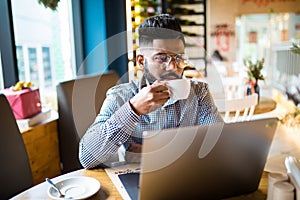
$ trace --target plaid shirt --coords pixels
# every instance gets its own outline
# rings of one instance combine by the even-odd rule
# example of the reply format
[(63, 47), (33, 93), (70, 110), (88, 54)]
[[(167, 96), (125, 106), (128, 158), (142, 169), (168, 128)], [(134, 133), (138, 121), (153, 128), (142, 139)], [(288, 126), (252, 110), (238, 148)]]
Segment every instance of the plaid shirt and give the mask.
[(120, 146), (125, 145), (126, 150), (132, 142), (142, 143), (142, 135), (143, 131), (189, 126), (198, 125), (205, 125), (223, 121), (215, 105), (206, 83), (191, 80), (191, 90), (188, 98), (183, 100), (173, 100), (170, 98), (163, 106), (148, 114), (139, 116), (133, 111), (129, 103), (130, 99), (137, 94), (144, 85), (144, 81), (134, 81), (116, 86), (108, 90), (106, 98), (99, 113), (94, 122), (87, 131), (80, 141), (79, 152), (79, 159), (84, 168), (92, 168), (97, 166), (104, 162), (117, 152)]

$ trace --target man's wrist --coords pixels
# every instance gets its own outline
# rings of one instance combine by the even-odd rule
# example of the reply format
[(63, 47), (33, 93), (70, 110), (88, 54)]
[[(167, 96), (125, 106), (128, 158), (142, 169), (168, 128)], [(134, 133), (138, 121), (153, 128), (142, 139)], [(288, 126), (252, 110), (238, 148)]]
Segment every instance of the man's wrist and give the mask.
[(142, 115), (136, 110), (136, 109), (133, 105), (131, 101), (132, 100), (129, 100), (129, 104), (133, 112), (138, 116)]

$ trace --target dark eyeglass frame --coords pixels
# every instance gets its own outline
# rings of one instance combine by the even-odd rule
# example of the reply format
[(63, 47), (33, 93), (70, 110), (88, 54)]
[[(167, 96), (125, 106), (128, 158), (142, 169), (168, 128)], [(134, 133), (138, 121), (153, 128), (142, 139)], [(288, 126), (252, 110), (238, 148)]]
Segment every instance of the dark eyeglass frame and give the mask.
[(172, 54), (162, 53), (158, 53), (153, 55), (152, 54), (151, 60), (152, 58), (152, 61), (157, 63), (160, 64), (165, 67), (169, 65), (172, 60), (174, 60), (177, 66), (178, 67), (183, 69), (187, 66), (186, 62), (187, 58), (186, 58), (185, 54)]

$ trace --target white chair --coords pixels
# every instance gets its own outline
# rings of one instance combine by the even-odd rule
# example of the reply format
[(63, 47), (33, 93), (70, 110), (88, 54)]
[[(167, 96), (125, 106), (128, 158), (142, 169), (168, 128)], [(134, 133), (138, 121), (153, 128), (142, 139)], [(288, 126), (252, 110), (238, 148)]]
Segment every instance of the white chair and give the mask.
[[(227, 123), (231, 123), (239, 121), (247, 121), (251, 120), (256, 106), (258, 102), (258, 96), (256, 93), (251, 95), (243, 97), (244, 98), (228, 99), (215, 99), (215, 103), (220, 113), (225, 113), (225, 115), (223, 115), (224, 121)], [(235, 112), (234, 116), (231, 114)], [(244, 113), (241, 116), (240, 113)]]
[(230, 76), (228, 77), (222, 77), (222, 82), (225, 94), (226, 99), (230, 99), (241, 98), (244, 96), (246, 89), (245, 91), (245, 86), (243, 78), (239, 76)]

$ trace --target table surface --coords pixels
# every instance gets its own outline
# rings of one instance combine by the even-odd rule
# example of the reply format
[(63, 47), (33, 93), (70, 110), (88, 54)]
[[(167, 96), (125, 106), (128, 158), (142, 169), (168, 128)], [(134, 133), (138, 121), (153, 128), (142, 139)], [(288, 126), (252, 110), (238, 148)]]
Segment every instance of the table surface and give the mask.
[[(95, 199), (99, 200), (106, 199), (112, 199), (117, 200), (122, 198), (120, 194), (106, 173), (104, 169), (99, 169), (89, 170), (81, 169), (73, 172), (71, 172), (54, 178), (51, 180), (55, 183), (70, 177), (78, 176), (82, 176), (91, 177), (97, 179), (100, 183), (100, 189), (96, 194), (89, 198), (87, 198), (92, 200)], [(49, 188), (50, 187), (48, 183), (44, 182), (43, 182), (23, 192), (12, 198), (13, 199), (15, 200), (20, 199), (52, 199), (48, 196), (47, 192)]]
[[(65, 179), (70, 177), (77, 176), (81, 176), (92, 177), (96, 179), (100, 182), (101, 186), (100, 190), (94, 195), (87, 199), (95, 199), (99, 200), (104, 199), (112, 199), (117, 200), (122, 198), (119, 192), (107, 174), (104, 169), (98, 169), (88, 170), (82, 169), (66, 174), (62, 175), (52, 179), (54, 183)], [(52, 199), (47, 195), (47, 191), (50, 187), (48, 183), (43, 182), (21, 193), (13, 198), (11, 198), (15, 200), (22, 199)], [(260, 183), (259, 188), (256, 192), (249, 194), (228, 199), (232, 200), (238, 199), (253, 200), (259, 200), (266, 199), (267, 187), (267, 174), (268, 173), (264, 172)]]
[(276, 103), (277, 105), (276, 101), (275, 101), (271, 98), (263, 96), (260, 96), (259, 102), (258, 103), (255, 108), (254, 113), (255, 114), (259, 114), (266, 113), (272, 111), (276, 108)]

